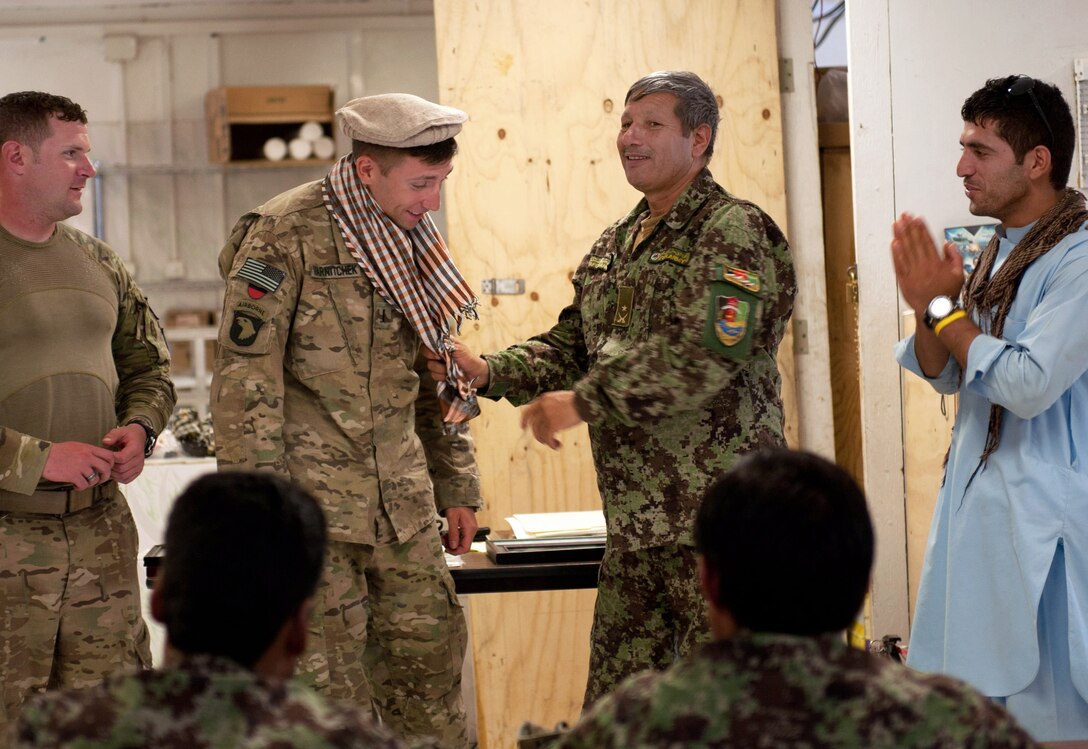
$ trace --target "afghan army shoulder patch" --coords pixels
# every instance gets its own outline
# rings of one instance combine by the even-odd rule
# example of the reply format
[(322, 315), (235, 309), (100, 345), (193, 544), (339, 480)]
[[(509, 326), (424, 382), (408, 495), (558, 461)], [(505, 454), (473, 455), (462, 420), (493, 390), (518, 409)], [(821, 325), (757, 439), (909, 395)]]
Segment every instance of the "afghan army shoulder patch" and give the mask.
[(722, 279), (756, 294), (760, 293), (761, 289), (761, 283), (758, 275), (750, 271), (735, 267), (727, 266), (722, 266)]
[(716, 336), (721, 343), (728, 347), (734, 346), (743, 340), (747, 332), (751, 311), (751, 304), (735, 296), (719, 295), (715, 301), (717, 312), (714, 330)]
[(730, 266), (722, 266), (710, 283), (707, 317), (702, 342), (706, 348), (732, 359), (741, 360), (747, 359), (751, 351), (761, 309), (761, 280), (755, 273)]

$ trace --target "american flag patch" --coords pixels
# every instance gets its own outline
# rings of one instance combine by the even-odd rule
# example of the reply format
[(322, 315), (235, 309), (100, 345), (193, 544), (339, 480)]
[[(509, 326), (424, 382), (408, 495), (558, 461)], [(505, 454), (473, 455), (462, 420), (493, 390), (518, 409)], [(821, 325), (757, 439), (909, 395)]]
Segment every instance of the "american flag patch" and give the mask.
[(274, 292), (279, 286), (285, 277), (285, 272), (254, 259), (247, 258), (238, 272), (238, 276), (245, 279), (258, 288), (268, 292)]

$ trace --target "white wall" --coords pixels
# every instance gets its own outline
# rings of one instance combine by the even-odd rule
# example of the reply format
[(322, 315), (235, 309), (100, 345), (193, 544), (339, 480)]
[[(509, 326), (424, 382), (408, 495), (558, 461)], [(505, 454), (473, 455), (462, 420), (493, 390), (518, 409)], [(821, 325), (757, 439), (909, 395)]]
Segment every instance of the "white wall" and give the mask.
[(806, 4), (787, 0), (778, 4), (778, 49), (780, 58), (792, 60), (793, 88), (782, 93), (783, 149), (787, 193), (788, 235), (798, 282), (798, 292), (793, 311), (794, 339), (794, 357), (799, 423), (799, 447), (822, 455), (833, 460), (835, 456), (834, 422), (832, 404), (823, 227), (817, 121), (816, 117), (815, 62), (809, 9)]
[[(929, 217), (932, 229), (980, 222), (969, 214), (961, 183), (954, 172), (960, 149), (957, 142), (963, 125), (958, 111), (965, 98), (990, 78), (1022, 73), (1058, 84), (1072, 106), (1074, 102), (1073, 59), (1088, 56), (1088, 4), (1082, 0), (1049, 0), (1032, 4), (1028, 20), (1023, 2), (1012, 0), (992, 0), (950, 3), (937, 0), (891, 2), (891, 80), (893, 111), (896, 206)], [(989, 19), (1008, 19), (993, 24)]]
[[(895, 517), (903, 511), (903, 449), (899, 424), (902, 412), (898, 371), (891, 352), (899, 333), (899, 301), (888, 251), (890, 225), (899, 212), (908, 211), (925, 216), (935, 233), (943, 227), (980, 222), (968, 212), (960, 181), (955, 174), (962, 123), (958, 113), (964, 99), (989, 78), (1022, 72), (1057, 84), (1073, 104), (1073, 59), (1088, 56), (1088, 4), (1081, 0), (1048, 0), (1027, 6), (1019, 0), (866, 0), (848, 3), (847, 29), (849, 56), (856, 244), (860, 277), (860, 330), (866, 491), (884, 522), (878, 522), (878, 564), (890, 564), (885, 555), (899, 559), (906, 540)], [(874, 623), (878, 632), (907, 632), (905, 593), (900, 600), (874, 601)]]

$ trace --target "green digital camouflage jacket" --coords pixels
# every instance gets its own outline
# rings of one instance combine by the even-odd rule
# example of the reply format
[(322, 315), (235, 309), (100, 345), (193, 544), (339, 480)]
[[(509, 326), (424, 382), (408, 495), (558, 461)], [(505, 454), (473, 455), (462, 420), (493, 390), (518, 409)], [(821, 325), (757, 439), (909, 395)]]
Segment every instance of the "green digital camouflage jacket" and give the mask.
[(1007, 749), (1037, 746), (1003, 709), (961, 682), (942, 675), (919, 674), (895, 662), (847, 647), (839, 634), (805, 637), (765, 633), (742, 633), (733, 639), (706, 644), (665, 672), (647, 672), (631, 677), (613, 693), (601, 699), (556, 745), (556, 749), (649, 749), (654, 747), (800, 749), (961, 749), (968, 747)]
[(604, 232), (581, 263), (573, 278), (574, 298), (550, 331), (487, 357), (491, 380), (485, 397), (504, 397), (519, 406), (544, 392), (573, 389), (587, 421), (611, 547), (620, 550), (691, 543), (691, 524), (706, 487), (743, 453), (765, 446), (784, 445), (782, 408), (776, 355), (797, 292), (788, 242), (770, 217), (756, 206), (727, 194), (704, 168), (646, 240), (632, 248), (641, 218), (649, 210), (646, 201)]
[[(117, 376), (115, 397), (116, 425), (124, 424), (138, 417), (147, 421), (158, 433), (163, 430), (176, 402), (176, 391), (169, 376), (170, 356), (161, 325), (121, 259), (106, 244), (65, 224), (58, 224), (57, 231), (65, 234), (67, 240), (77, 244), (109, 278), (116, 291), (117, 317), (111, 341), (111, 349)], [(41, 479), (51, 442), (40, 434), (30, 434), (4, 425), (0, 413), (0, 489), (23, 494), (33, 494)], [(10, 356), (20, 349), (6, 347), (2, 339), (7, 326), (19, 324), (19, 316), (6, 313), (0, 323), (0, 352)], [(8, 276), (0, 285), (4, 300), (17, 298), (20, 284), (28, 281)], [(3, 377), (4, 369), (0, 361), (0, 379), (6, 387), (0, 387), (0, 404), (4, 399), (7, 388), (18, 385)], [(35, 341), (35, 345), (48, 347), (49, 341)]]
[(405, 317), (377, 293), (347, 248), (322, 200), (320, 180), (290, 190), (240, 218), (220, 256), (220, 270), (227, 282), (211, 395), (217, 461), (222, 469), (272, 469), (311, 491), (324, 507), (332, 539), (374, 544), (374, 512), (381, 501), (402, 543), (435, 519), (436, 509), (480, 506), (479, 482), (472, 441), (466, 428), (450, 435), (443, 432), (436, 390), (419, 355), (420, 340)]
[(114, 749), (153, 747), (160, 749), (188, 749), (305, 747), (309, 749), (397, 749), (402, 746), (385, 728), (375, 725), (356, 707), (328, 701), (294, 681), (268, 681), (225, 658), (193, 655), (175, 667), (109, 677), (104, 684), (85, 690), (47, 693), (30, 700), (16, 726), (13, 749), (52, 747)]

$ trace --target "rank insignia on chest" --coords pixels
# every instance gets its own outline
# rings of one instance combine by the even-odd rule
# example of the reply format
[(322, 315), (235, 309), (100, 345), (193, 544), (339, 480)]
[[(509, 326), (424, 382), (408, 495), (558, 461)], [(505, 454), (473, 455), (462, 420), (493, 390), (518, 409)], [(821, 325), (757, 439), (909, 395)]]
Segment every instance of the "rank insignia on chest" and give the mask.
[(249, 282), (249, 295), (256, 300), (267, 293), (276, 291), (286, 276), (284, 271), (252, 258), (246, 258), (236, 276)]
[(691, 251), (683, 251), (675, 249), (667, 249), (652, 253), (649, 258), (649, 262), (657, 264), (658, 263), (669, 262), (677, 265), (684, 266), (689, 265), (692, 255)]
[(614, 253), (609, 253), (605, 255), (591, 255), (588, 259), (587, 266), (588, 270), (601, 271), (608, 271), (612, 264), (614, 257)]
[(630, 325), (633, 308), (634, 292), (634, 288), (627, 286), (620, 286), (618, 289), (615, 313), (612, 325), (615, 327), (627, 327)]
[(750, 271), (735, 267), (727, 266), (723, 266), (721, 271), (722, 273), (722, 280), (732, 283), (754, 293), (759, 293), (761, 290), (761, 283), (758, 275)]
[(266, 321), (256, 313), (240, 309), (234, 309), (229, 335), (232, 342), (240, 346), (249, 346), (253, 344)]
[(716, 303), (718, 311), (715, 327), (715, 333), (718, 339), (723, 345), (731, 347), (742, 341), (747, 332), (750, 315), (750, 304), (734, 296), (717, 296)]

